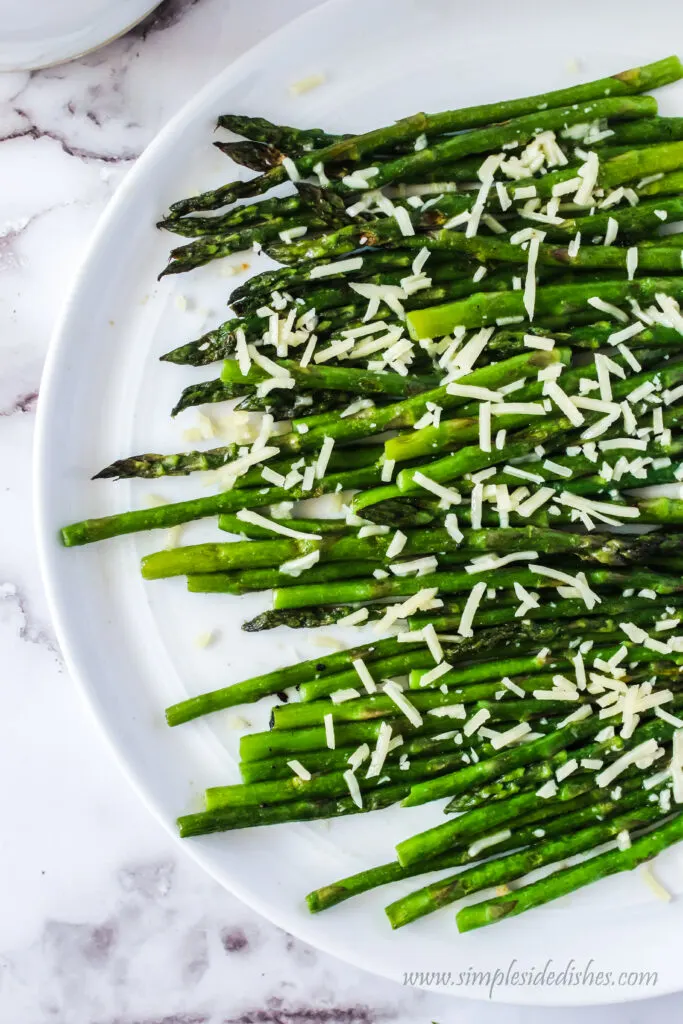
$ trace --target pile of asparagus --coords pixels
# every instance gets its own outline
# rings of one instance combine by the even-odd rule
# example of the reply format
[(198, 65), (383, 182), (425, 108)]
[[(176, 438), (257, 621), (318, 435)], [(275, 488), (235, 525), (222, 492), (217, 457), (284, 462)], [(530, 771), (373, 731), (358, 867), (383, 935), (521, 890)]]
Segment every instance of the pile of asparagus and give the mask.
[[(229, 296), (235, 317), (162, 357), (170, 363), (198, 366), (224, 360), (219, 376), (184, 389), (173, 411), (235, 399), (237, 411), (262, 413), (249, 440), (202, 451), (123, 457), (96, 476), (155, 478), (203, 472), (216, 493), (66, 526), (61, 539), (68, 546), (215, 517), (220, 529), (241, 539), (160, 549), (141, 560), (146, 580), (185, 575), (189, 591), (234, 594), (272, 590), (272, 607), (245, 624), (245, 630), (365, 624), (370, 640), (182, 701), (166, 710), (170, 726), (278, 694), (270, 730), (241, 737), (241, 784), (209, 788), (204, 811), (179, 818), (182, 835), (359, 813), (447, 798), (445, 821), (398, 844), (395, 860), (317, 890), (306, 898), (313, 913), (391, 881), (458, 868), (386, 907), (395, 928), (467, 895), (496, 886), (496, 895), (457, 912), (458, 929), (468, 930), (535, 907), (599, 878), (634, 867), (683, 837), (683, 629), (683, 498), (643, 493), (642, 487), (683, 482), (683, 359), (679, 355), (683, 326), (683, 233), (665, 231), (683, 215), (683, 118), (662, 118), (647, 91), (683, 78), (681, 63), (674, 57), (597, 81), (538, 96), (429, 115), (418, 114), (366, 134), (341, 136), (231, 114), (218, 123), (245, 139), (215, 144), (233, 160), (261, 173), (175, 204), (159, 226), (195, 240), (173, 250), (165, 275), (179, 273), (251, 247), (281, 264), (250, 278)], [(296, 502), (327, 496), (316, 518), (297, 513)], [(290, 181), (292, 193), (234, 206)], [(540, 882), (518, 883), (532, 868), (556, 865)]]

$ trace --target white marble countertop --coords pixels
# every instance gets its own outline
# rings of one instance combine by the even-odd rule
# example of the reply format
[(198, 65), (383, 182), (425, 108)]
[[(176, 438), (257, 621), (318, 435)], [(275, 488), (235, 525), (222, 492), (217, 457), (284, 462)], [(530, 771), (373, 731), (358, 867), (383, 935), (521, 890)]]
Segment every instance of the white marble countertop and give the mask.
[(80, 61), (40, 72), (0, 75), (0, 687), (2, 698), (0, 735), (0, 1024), (218, 1024), (373, 1024), (377, 1022), (571, 1022), (674, 1022), (683, 1013), (683, 995), (611, 1009), (538, 1011), (450, 999), (382, 981), (315, 951), (269, 924), (215, 884), (172, 843), (127, 784), (64, 668), (51, 627), (39, 576), (31, 520), (31, 448), (41, 369), (56, 313), (98, 215), (127, 170), (165, 121), (223, 66), (286, 20), (314, 6), (318, 0), (167, 0), (152, 17), (123, 39)]

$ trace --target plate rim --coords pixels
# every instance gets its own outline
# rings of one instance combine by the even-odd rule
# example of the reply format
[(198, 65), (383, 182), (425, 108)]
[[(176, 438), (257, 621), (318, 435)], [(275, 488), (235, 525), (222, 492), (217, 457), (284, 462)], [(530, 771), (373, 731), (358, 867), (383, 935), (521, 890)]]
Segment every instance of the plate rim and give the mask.
[[(34, 71), (54, 67), (83, 57), (117, 40), (139, 24), (161, 4), (162, 0), (124, 0), (124, 3), (112, 4), (110, 11), (96, 24), (104, 26), (102, 31), (95, 31), (94, 26), (89, 23), (81, 30), (71, 34), (54, 37), (43, 41), (33, 39), (27, 42), (21, 41), (16, 43), (8, 42), (0, 45), (0, 72)], [(121, 10), (127, 13), (121, 17)]]
[[(400, 985), (399, 975), (366, 966), (354, 957), (348, 944), (341, 946), (327, 935), (312, 936), (233, 876), (228, 879), (198, 844), (182, 841), (146, 784), (139, 769), (127, 760), (118, 744), (111, 724), (98, 709), (91, 695), (91, 685), (75, 639), (69, 636), (57, 592), (56, 552), (60, 550), (48, 519), (46, 497), (47, 476), (43, 468), (48, 452), (48, 433), (52, 407), (58, 398), (55, 382), (59, 360), (68, 343), (66, 328), (79, 296), (91, 259), (104, 241), (120, 207), (134, 190), (146, 164), (181, 124), (204, 108), (206, 100), (223, 80), (228, 80), (274, 47), (278, 48), (286, 38), (299, 32), (303, 24), (328, 17), (330, 11), (355, 6), (359, 0), (323, 0), (265, 37), (204, 84), (159, 130), (106, 204), (91, 234), (52, 331), (41, 376), (34, 437), (32, 478), (34, 498), (33, 520), (40, 572), (52, 624), (70, 676), (74, 681), (91, 716), (123, 773), (146, 806), (174, 842), (220, 885), (277, 927), (296, 936), (315, 948), (375, 977), (386, 978)], [(588, 997), (590, 990), (583, 987), (574, 992), (574, 1000), (555, 999), (543, 988), (533, 990), (541, 993), (541, 998), (532, 1001), (524, 997), (525, 989), (506, 991), (504, 999), (468, 988), (447, 989), (415, 985), (410, 987), (433, 995), (452, 996), (475, 1002), (488, 1000), (504, 1005), (550, 1007), (610, 1006), (672, 994), (683, 989), (683, 978), (679, 984), (669, 983), (648, 995), (638, 989), (620, 988), (610, 989), (610, 998), (602, 1002)]]

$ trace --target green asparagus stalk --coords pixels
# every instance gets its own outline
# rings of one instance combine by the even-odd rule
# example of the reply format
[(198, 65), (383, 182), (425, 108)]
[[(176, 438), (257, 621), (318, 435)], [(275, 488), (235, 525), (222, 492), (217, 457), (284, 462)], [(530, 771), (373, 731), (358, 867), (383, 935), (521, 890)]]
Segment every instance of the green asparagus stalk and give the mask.
[(396, 803), (407, 790), (406, 784), (380, 787), (368, 793), (362, 808), (358, 807), (350, 797), (332, 798), (325, 800), (301, 800), (259, 808), (230, 808), (207, 811), (181, 816), (177, 822), (181, 839), (216, 832), (284, 822), (315, 820), (378, 810)]
[[(101, 470), (93, 479), (110, 478), (118, 479), (134, 477), (149, 478), (183, 475), (198, 471), (220, 470), (238, 457), (239, 445), (232, 443), (208, 450), (179, 453), (168, 455), (146, 453), (118, 460)], [(346, 447), (333, 450), (327, 467), (330, 472), (363, 468), (375, 464), (382, 453), (379, 445), (364, 445), (353, 448)], [(257, 487), (263, 485), (262, 467), (257, 465), (235, 480), (234, 487)], [(283, 475), (287, 475), (297, 457), (292, 455), (270, 462), (270, 468)]]
[[(571, 317), (573, 313), (589, 311), (588, 299), (596, 297), (615, 305), (631, 297), (639, 302), (650, 302), (661, 292), (676, 297), (683, 297), (683, 277), (645, 278), (633, 281), (623, 280), (586, 285), (582, 284), (556, 287), (538, 288), (535, 307), (536, 315)], [(432, 308), (411, 311), (406, 319), (413, 339), (438, 337), (448, 334), (457, 326), (472, 328), (483, 326), (511, 316), (526, 316), (522, 292), (509, 292), (476, 295), (462, 301)], [(600, 312), (595, 310), (597, 320)]]
[(275, 124), (264, 118), (237, 114), (223, 114), (217, 118), (217, 127), (226, 129), (253, 141), (271, 145), (291, 156), (297, 156), (311, 149), (317, 149), (331, 145), (351, 136), (335, 135), (318, 128), (304, 129)]
[[(309, 893), (306, 898), (309, 909), (313, 914), (329, 908), (347, 899), (383, 885), (425, 873), (469, 864), (479, 856), (470, 854), (470, 844), (456, 848), (428, 861), (405, 868), (395, 861), (363, 871)], [(523, 818), (513, 836), (495, 844), (495, 853), (501, 853), (518, 847), (522, 848), (536, 845), (541, 831), (547, 839), (556, 836), (570, 835), (598, 821), (606, 820), (619, 813), (624, 814), (642, 805), (642, 794), (627, 794), (620, 802), (605, 799), (550, 818), (540, 828), (537, 821), (527, 828)], [(438, 909), (447, 893), (438, 888), (449, 883), (447, 878), (444, 883), (435, 883), (434, 889), (430, 886), (393, 903), (392, 917), (420, 907), (429, 899), (429, 906)], [(575, 805), (587, 800), (585, 795), (570, 804)]]
[(167, 528), (205, 517), (234, 512), (241, 509), (257, 508), (288, 500), (298, 500), (315, 497), (340, 490), (359, 488), (375, 482), (379, 479), (380, 469), (374, 466), (343, 473), (331, 474), (316, 482), (310, 491), (304, 491), (299, 487), (290, 488), (276, 487), (232, 490), (216, 495), (126, 512), (105, 517), (90, 519), (64, 527), (61, 531), (61, 541), (67, 547), (89, 543), (133, 532), (155, 529)]
[[(282, 525), (299, 532), (314, 534), (341, 534), (349, 531), (344, 519), (297, 518), (291, 517), (278, 520)], [(273, 538), (273, 532), (268, 528), (245, 521), (236, 514), (227, 514), (219, 517), (218, 525), (221, 530), (251, 539), (262, 540), (269, 540)]]
[[(518, 528), (499, 528), (491, 530), (464, 530), (462, 541), (453, 539), (446, 529), (413, 530), (408, 533), (400, 558), (444, 552), (514, 553), (520, 551), (530, 551), (546, 555), (573, 555), (579, 559), (619, 567), (675, 556), (683, 553), (683, 535), (654, 533), (633, 537), (614, 537), (598, 533), (580, 535), (532, 526)], [(321, 561), (347, 562), (351, 558), (385, 560), (393, 538), (388, 534), (363, 538), (334, 535), (308, 539), (283, 538), (261, 541), (241, 541), (229, 543), (211, 543), (168, 549), (145, 556), (142, 561), (142, 574), (147, 580), (191, 573), (216, 573), (230, 570), (278, 566), (291, 559), (317, 551)]]
[[(387, 658), (408, 649), (393, 638), (387, 638), (312, 659), (251, 678), (229, 686), (185, 700), (166, 709), (168, 725), (177, 725), (209, 713), (244, 703), (254, 702), (265, 696), (275, 694), (288, 687), (329, 675), (336, 674), (350, 666), (355, 658), (361, 658), (371, 663), (381, 658)], [(420, 647), (419, 641), (413, 647)]]
[[(277, 609), (298, 608), (337, 603), (359, 603), (413, 595), (426, 588), (436, 588), (441, 594), (456, 594), (470, 591), (473, 585), (473, 576), (466, 572), (453, 572), (441, 571), (414, 578), (375, 580), (356, 580), (338, 583), (334, 586), (302, 584), (273, 590), (273, 607)], [(589, 584), (623, 589), (631, 586), (654, 589), (657, 593), (674, 593), (682, 588), (675, 576), (670, 576), (647, 570), (634, 570), (629, 573), (621, 573), (600, 569), (586, 569), (585, 574)], [(486, 582), (488, 586), (508, 588), (517, 582), (525, 587), (534, 589), (557, 585), (547, 577), (537, 573), (532, 569), (509, 569), (503, 568), (476, 574), (476, 581)], [(667, 499), (649, 499), (650, 503)]]
[[(609, 820), (575, 831), (567, 832), (503, 857), (499, 857), (427, 886), (388, 905), (385, 909), (393, 929), (401, 927), (465, 896), (496, 885), (501, 885), (525, 875), (535, 869), (595, 848), (624, 830), (631, 831), (644, 828), (665, 817), (659, 805), (648, 803), (641, 794), (633, 794), (630, 799), (631, 809)], [(497, 844), (490, 848), (494, 854), (499, 851)]]
[[(352, 392), (356, 395), (369, 395), (378, 394), (404, 398), (424, 392), (437, 384), (437, 378), (416, 376), (404, 377), (392, 372), (372, 372), (368, 370), (327, 365), (311, 365), (302, 369), (297, 361), (282, 359), (277, 362), (293, 377), (297, 388), (314, 391), (319, 388)], [(255, 386), (269, 378), (270, 374), (259, 367), (252, 365), (247, 375), (243, 376), (236, 360), (227, 360), (224, 364), (220, 379), (228, 385), (239, 384)]]
[(534, 908), (600, 879), (625, 870), (630, 870), (651, 859), (664, 849), (683, 839), (683, 815), (677, 814), (673, 819), (632, 843), (630, 849), (610, 851), (596, 856), (573, 867), (561, 869), (539, 881), (522, 887), (507, 895), (498, 897), (462, 908), (456, 916), (458, 931), (464, 932)]
[[(305, 155), (296, 162), (297, 172), (302, 177), (311, 172), (317, 163), (359, 162), (367, 155), (397, 143), (413, 141), (423, 134), (429, 137), (529, 115), (529, 122), (495, 131), (471, 132), (476, 138), (468, 143), (439, 153), (441, 163), (492, 148), (498, 150), (506, 141), (519, 141), (540, 128), (563, 127), (589, 115), (593, 119), (599, 117), (644, 117), (656, 113), (656, 104), (647, 97), (625, 104), (620, 99), (677, 79), (681, 73), (680, 61), (673, 57), (610, 78), (538, 96), (429, 115), (418, 114), (405, 118), (393, 125), (344, 140)], [(170, 214), (178, 217), (194, 211), (219, 208), (243, 197), (258, 195), (287, 180), (287, 173), (281, 166), (249, 182), (237, 182), (172, 205)], [(420, 171), (433, 165), (434, 160), (422, 161), (418, 164), (401, 165), (401, 173)], [(594, 100), (589, 110), (562, 109), (561, 113), (544, 107), (561, 108)], [(372, 184), (378, 186), (398, 177), (395, 167), (392, 175)], [(615, 99), (596, 99), (607, 96)]]
[[(396, 848), (399, 862), (404, 866), (408, 867), (439, 855), (459, 843), (493, 831), (496, 826), (515, 821), (520, 815), (538, 809), (540, 799), (535, 792), (526, 792), (487, 806), (475, 808), (442, 824), (399, 843)], [(564, 802), (594, 789), (594, 780), (591, 776), (562, 783), (558, 788), (553, 801)]]
[[(259, 569), (246, 569), (236, 572), (214, 572), (191, 574), (187, 577), (188, 591), (194, 593), (218, 593), (238, 595), (266, 590), (282, 585), (287, 578), (276, 568), (263, 568)], [(306, 579), (313, 583), (324, 583), (352, 578), (365, 578), (381, 566), (380, 562), (350, 560), (339, 562), (321, 563), (306, 571)], [(348, 607), (344, 613), (349, 614)]]

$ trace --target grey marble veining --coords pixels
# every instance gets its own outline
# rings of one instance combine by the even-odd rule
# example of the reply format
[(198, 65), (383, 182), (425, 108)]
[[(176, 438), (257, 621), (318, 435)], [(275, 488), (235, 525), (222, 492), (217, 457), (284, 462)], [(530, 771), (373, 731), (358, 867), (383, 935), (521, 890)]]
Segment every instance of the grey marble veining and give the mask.
[(137, 156), (179, 106), (228, 62), (286, 20), (315, 5), (315, 0), (168, 0), (129, 34), (101, 51), (59, 68), (0, 76), (0, 707), (0, 1024), (428, 1024), (565, 1021), (571, 1024), (679, 1021), (683, 997), (596, 1011), (535, 1011), (456, 1000), (408, 989), (373, 977), (322, 954), (265, 921), (213, 882), (170, 841), (129, 787), (65, 671), (51, 626), (38, 573), (31, 523), (31, 448), (41, 369), (55, 316), (100, 211)]

